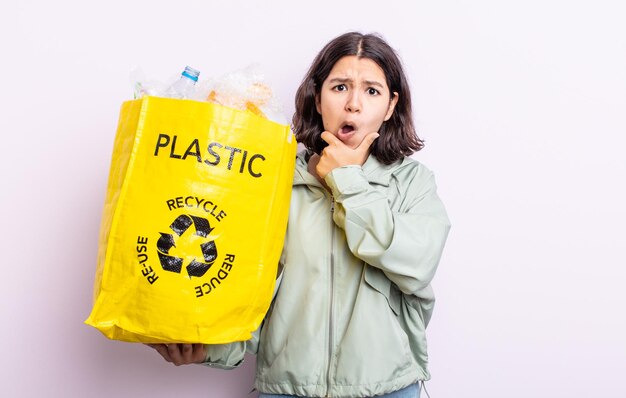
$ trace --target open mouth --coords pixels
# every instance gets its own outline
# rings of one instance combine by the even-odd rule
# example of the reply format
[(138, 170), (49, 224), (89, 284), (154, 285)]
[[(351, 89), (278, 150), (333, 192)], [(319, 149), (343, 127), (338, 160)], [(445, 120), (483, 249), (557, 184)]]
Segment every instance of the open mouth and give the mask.
[(340, 134), (345, 135), (350, 133), (354, 131), (356, 129), (350, 124), (346, 124), (342, 126), (340, 130)]

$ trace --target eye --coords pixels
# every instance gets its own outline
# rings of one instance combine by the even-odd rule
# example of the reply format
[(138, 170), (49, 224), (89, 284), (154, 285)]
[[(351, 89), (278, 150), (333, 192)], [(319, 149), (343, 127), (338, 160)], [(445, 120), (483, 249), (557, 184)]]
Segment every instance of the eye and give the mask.
[(378, 90), (370, 87), (370, 88), (367, 89), (367, 93), (370, 95), (375, 96), (373, 95), (378, 95), (381, 93)]
[(340, 84), (334, 87), (333, 88), (334, 91), (345, 91), (347, 90), (347, 86), (344, 84)]

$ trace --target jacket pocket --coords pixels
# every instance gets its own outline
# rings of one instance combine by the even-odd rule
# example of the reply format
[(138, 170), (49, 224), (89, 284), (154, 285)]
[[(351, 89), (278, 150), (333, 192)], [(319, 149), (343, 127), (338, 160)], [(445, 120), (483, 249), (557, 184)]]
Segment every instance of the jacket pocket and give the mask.
[[(402, 309), (400, 297), (393, 294), (392, 284), (380, 270), (366, 265), (364, 269), (355, 301), (346, 324), (345, 332), (341, 331), (341, 343), (338, 348), (335, 363), (332, 368), (336, 371), (334, 378), (339, 385), (380, 385), (418, 374), (417, 364), (413, 358), (410, 345), (410, 338), (403, 329), (401, 319)], [(378, 391), (369, 391), (367, 396), (374, 395)]]
[[(391, 282), (386, 276), (383, 271), (374, 267), (367, 265), (364, 274), (364, 278), (367, 284), (380, 293), (386, 298), (390, 308), (396, 316), (400, 328), (408, 340), (408, 347), (413, 358), (420, 370), (422, 380), (430, 377), (427, 368), (428, 363), (427, 344), (425, 332), (426, 325), (423, 308), (424, 301), (416, 296), (403, 294), (396, 285)], [(428, 302), (429, 305), (433, 303)]]
[(364, 278), (367, 284), (383, 295), (386, 299), (391, 309), (396, 316), (400, 315), (401, 308), (402, 294), (385, 275), (382, 270), (369, 265), (366, 265), (364, 273)]

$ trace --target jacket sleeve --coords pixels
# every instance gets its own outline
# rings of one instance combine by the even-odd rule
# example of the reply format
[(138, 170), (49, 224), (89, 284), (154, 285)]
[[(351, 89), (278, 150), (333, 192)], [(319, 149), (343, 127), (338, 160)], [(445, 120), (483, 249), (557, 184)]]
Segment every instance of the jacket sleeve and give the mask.
[(334, 215), (334, 222), (345, 231), (347, 243), (353, 254), (372, 266), (381, 269), (390, 280), (397, 285), (403, 293), (420, 296), (420, 292), (427, 288), (433, 278), (441, 256), (450, 227), (450, 223), (443, 205), (436, 192), (436, 186), (433, 173), (417, 162), (402, 169), (399, 175), (392, 175), (389, 189), (397, 189), (397, 196), (393, 200), (393, 208), (390, 200), (385, 192), (374, 187), (368, 180), (360, 166), (346, 166), (335, 169), (327, 175), (325, 180), (331, 189), (336, 203)]
[(228, 370), (236, 368), (243, 363), (246, 352), (253, 354), (256, 354), (258, 350), (258, 344), (261, 326), (252, 335), (251, 340), (230, 343), (226, 344), (217, 344), (205, 345), (207, 355), (202, 365), (210, 367)]

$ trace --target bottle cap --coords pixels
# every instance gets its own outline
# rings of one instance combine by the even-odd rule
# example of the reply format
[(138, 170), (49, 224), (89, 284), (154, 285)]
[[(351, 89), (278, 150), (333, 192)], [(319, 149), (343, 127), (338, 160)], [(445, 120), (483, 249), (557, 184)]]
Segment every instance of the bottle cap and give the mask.
[(196, 82), (198, 81), (198, 77), (200, 73), (201, 72), (188, 66), (186, 66), (184, 71), (182, 72), (182, 76), (184, 76)]

